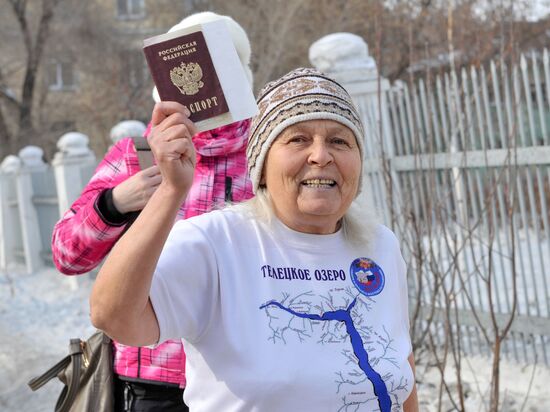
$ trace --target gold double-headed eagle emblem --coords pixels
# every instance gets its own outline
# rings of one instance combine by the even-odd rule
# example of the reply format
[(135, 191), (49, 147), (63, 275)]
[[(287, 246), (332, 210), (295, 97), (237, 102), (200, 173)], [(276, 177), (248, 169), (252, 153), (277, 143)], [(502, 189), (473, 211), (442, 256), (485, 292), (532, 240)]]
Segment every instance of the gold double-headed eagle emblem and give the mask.
[(179, 90), (183, 95), (195, 95), (204, 84), (201, 80), (203, 76), (203, 71), (198, 63), (192, 63), (186, 64), (182, 62), (179, 66), (174, 67), (170, 72), (170, 77), (172, 82)]

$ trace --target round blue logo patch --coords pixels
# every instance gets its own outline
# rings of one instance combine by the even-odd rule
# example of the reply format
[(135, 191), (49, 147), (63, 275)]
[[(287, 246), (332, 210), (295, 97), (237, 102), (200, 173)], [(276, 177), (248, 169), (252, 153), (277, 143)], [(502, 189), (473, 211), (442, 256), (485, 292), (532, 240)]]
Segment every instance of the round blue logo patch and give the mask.
[(367, 296), (374, 296), (379, 294), (383, 290), (385, 283), (385, 276), (382, 270), (372, 259), (362, 257), (364, 258), (358, 258), (353, 261), (350, 267), (350, 274), (353, 282), (357, 289), (363, 294)]

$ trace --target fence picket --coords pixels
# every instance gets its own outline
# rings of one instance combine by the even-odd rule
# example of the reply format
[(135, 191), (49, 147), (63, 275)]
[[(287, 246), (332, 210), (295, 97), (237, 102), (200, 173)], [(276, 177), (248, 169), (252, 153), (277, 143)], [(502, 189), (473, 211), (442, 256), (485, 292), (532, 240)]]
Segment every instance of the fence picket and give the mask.
[(513, 114), (515, 109), (512, 108), (512, 103), (513, 99), (511, 94), (510, 83), (510, 76), (508, 71), (507, 66), (504, 61), (501, 61), (501, 81), (503, 85), (504, 93), (504, 101), (506, 117), (506, 125), (507, 129), (505, 139), (506, 144), (502, 147), (516, 147), (518, 144), (516, 137), (517, 133), (515, 131), (515, 124), (514, 120), (515, 116)]
[(430, 83), (426, 84), (427, 90), (427, 95), (430, 118), (426, 121), (428, 123), (432, 122), (430, 127), (433, 132), (434, 152), (440, 152), (442, 149), (442, 145), (440, 131), (440, 127), (438, 120), (438, 116), (436, 103), (434, 97), (434, 92)]
[(500, 96), (500, 89), (499, 80), (495, 63), (491, 60), (490, 66), (492, 82), (493, 100), (496, 110), (498, 131), (500, 144), (496, 145), (503, 148), (507, 147), (505, 138), (506, 134), (504, 128), (504, 124), (502, 112), (501, 105), (502, 100)]
[(407, 119), (408, 116), (406, 111), (405, 102), (406, 102), (405, 91), (408, 85), (403, 85), (402, 90), (398, 93), (397, 98), (398, 96), (399, 111), (396, 116), (400, 119), (400, 123), (403, 140), (404, 146), (404, 153), (408, 155), (413, 154), (412, 148), (410, 142), (413, 140), (410, 136), (412, 130), (409, 123)]
[(477, 147), (482, 150), (485, 150), (486, 146), (486, 140), (484, 123), (483, 110), (483, 106), (482, 101), (480, 95), (480, 88), (478, 84), (477, 72), (474, 66), (471, 67), (470, 73), (472, 81), (472, 86), (474, 99), (474, 103), (476, 111), (477, 124), (477, 128), (479, 135), (479, 145)]
[(485, 71), (483, 67), (481, 67), (481, 89), (484, 109), (485, 113), (484, 114), (486, 121), (487, 129), (487, 133), (489, 140), (488, 149), (494, 149), (497, 147), (495, 143), (495, 139), (493, 129), (493, 125), (492, 116), (490, 108), (490, 100)]
[(421, 116), (420, 106), (417, 89), (414, 84), (411, 85), (412, 105), (412, 110), (414, 115), (415, 125), (414, 141), (415, 153), (426, 153), (425, 145), (425, 141), (424, 136), (428, 136), (427, 135)]
[(427, 143), (427, 147), (424, 148), (423, 153), (434, 153), (435, 149), (434, 145), (435, 145), (433, 134), (431, 129), (430, 114), (430, 109), (427, 103), (425, 85), (421, 78), (419, 82), (420, 101), (420, 105), (419, 109), (421, 109), (422, 120), (424, 127), (424, 135), (426, 139)]
[[(527, 195), (528, 193), (530, 219), (535, 237), (535, 243), (534, 248), (538, 249), (540, 268), (544, 268), (545, 266), (543, 258), (542, 245), (542, 241), (539, 230), (540, 226), (540, 222), (538, 220), (538, 215), (536, 209), (536, 202), (533, 184), (535, 180), (530, 167), (526, 167)], [(545, 276), (541, 276), (537, 283), (532, 284), (534, 285), (536, 293), (543, 292), (546, 297), (550, 296), (550, 293), (547, 280)], [(543, 312), (542, 303), (537, 303), (539, 310), (539, 314)], [(534, 275), (537, 273), (535, 264), (531, 269)], [(525, 228), (525, 231), (530, 231), (531, 226)]]
[(543, 51), (543, 67), (545, 83), (546, 99), (547, 106), (544, 109), (550, 111), (550, 59), (549, 54), (547, 49), (545, 48)]
[(540, 128), (542, 137), (543, 144), (548, 144), (549, 142), (544, 114), (544, 109), (543, 96), (540, 78), (540, 74), (538, 60), (535, 53), (533, 51), (532, 56), (532, 65), (534, 77), (535, 95), (536, 95), (538, 116), (540, 124)]
[(520, 68), (521, 68), (523, 84), (525, 100), (527, 108), (527, 116), (531, 139), (531, 143), (533, 146), (537, 146), (536, 130), (534, 124), (534, 120), (532, 102), (531, 90), (529, 78), (528, 73), (528, 69), (527, 60), (522, 53), (520, 60)]
[(471, 98), (470, 94), (469, 81), (466, 69), (463, 68), (461, 71), (462, 85), (462, 91), (464, 98), (464, 103), (466, 120), (467, 136), (470, 138), (464, 141), (464, 150), (474, 150), (476, 149), (474, 137), (474, 124), (473, 115), (471, 107)]
[[(541, 256), (546, 256), (547, 262), (542, 264), (541, 268), (546, 268), (550, 267), (550, 234), (549, 211), (545, 195), (546, 191), (545, 190), (544, 175), (543, 177), (542, 167), (536, 167), (536, 173), (537, 185), (539, 189), (540, 207), (540, 213), (542, 220), (544, 232), (544, 238), (546, 239), (547, 251), (546, 255), (542, 253)], [(543, 278), (546, 283), (545, 287), (546, 293), (546, 315), (550, 318), (550, 294), (546, 276), (543, 273)], [(550, 188), (550, 179), (548, 179), (548, 185)], [(537, 223), (534, 227), (538, 227)]]
[(436, 78), (437, 100), (438, 100), (439, 110), (442, 127), (442, 147), (441, 151), (447, 151), (449, 146), (449, 139), (444, 139), (449, 136), (449, 131), (447, 119), (447, 111), (445, 110), (444, 91), (442, 81), (439, 75)]
[(395, 150), (396, 155), (404, 155), (405, 153), (403, 146), (401, 129), (396, 108), (397, 108), (395, 101), (397, 91), (391, 89), (387, 92), (389, 103), (389, 109), (391, 121), (391, 127), (392, 127)]

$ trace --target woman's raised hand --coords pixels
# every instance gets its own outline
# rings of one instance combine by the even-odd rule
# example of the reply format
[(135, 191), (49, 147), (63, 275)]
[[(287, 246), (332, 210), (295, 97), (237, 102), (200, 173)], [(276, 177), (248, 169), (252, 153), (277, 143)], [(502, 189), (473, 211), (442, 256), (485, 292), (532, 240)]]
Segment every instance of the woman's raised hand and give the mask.
[(183, 199), (192, 185), (196, 160), (192, 137), (198, 132), (188, 117), (189, 113), (183, 105), (175, 102), (162, 102), (155, 105), (152, 116), (152, 130), (148, 137), (148, 142), (154, 155), (161, 177), (160, 183), (135, 221), (116, 243), (96, 278), (90, 299), (92, 323), (117, 340), (129, 345), (138, 346), (147, 345), (158, 341), (160, 333), (158, 321), (149, 299), (151, 280), (162, 249), (176, 218)]
[(196, 157), (192, 137), (198, 132), (192, 121), (188, 117), (190, 113), (184, 106), (176, 102), (159, 102), (154, 107), (152, 115), (152, 129), (148, 139), (149, 144), (154, 155), (162, 177), (161, 185), (182, 196), (187, 193), (192, 184), (196, 162)]

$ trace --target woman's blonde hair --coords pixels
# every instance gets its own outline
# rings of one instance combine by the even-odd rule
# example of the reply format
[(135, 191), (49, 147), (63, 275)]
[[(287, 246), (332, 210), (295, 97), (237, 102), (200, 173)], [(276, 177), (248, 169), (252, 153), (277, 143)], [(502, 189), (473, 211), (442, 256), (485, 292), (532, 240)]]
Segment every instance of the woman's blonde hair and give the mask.
[[(342, 218), (341, 225), (345, 239), (354, 246), (369, 247), (379, 224), (379, 220), (375, 210), (362, 208), (360, 212), (355, 200)], [(265, 187), (259, 187), (254, 197), (242, 203), (233, 205), (231, 207), (252, 217), (269, 225), (275, 217), (274, 210), (269, 193)]]

